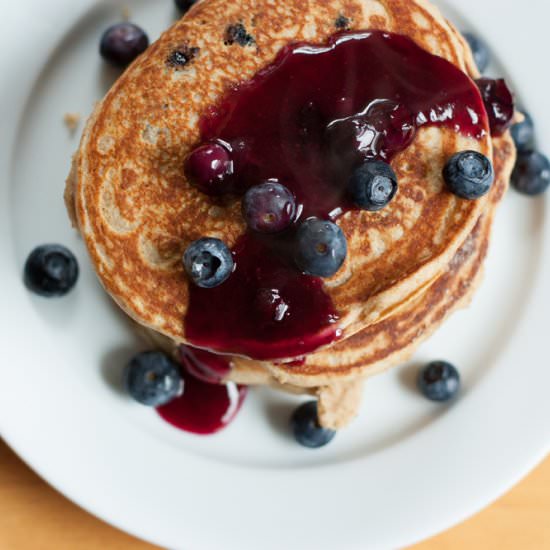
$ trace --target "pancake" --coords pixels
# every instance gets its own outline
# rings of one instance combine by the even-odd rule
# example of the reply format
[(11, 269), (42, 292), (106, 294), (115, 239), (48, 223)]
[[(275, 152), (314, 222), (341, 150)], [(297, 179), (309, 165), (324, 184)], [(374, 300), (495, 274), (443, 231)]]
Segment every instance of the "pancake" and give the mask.
[[(181, 264), (182, 253), (192, 240), (205, 236), (221, 238), (231, 247), (245, 231), (238, 198), (221, 203), (200, 193), (186, 179), (182, 168), (187, 154), (200, 143), (199, 120), (233, 85), (250, 78), (273, 61), (283, 47), (293, 42), (323, 43), (345, 23), (348, 29), (380, 29), (408, 36), (428, 52), (443, 57), (465, 72), (472, 60), (457, 32), (434, 7), (423, 0), (314, 0), (291, 0), (279, 3), (268, 0), (242, 0), (230, 3), (220, 0), (202, 0), (126, 71), (94, 112), (87, 125), (68, 182), (66, 200), (87, 247), (101, 283), (122, 309), (138, 323), (179, 343), (187, 343), (185, 322), (190, 284)], [(348, 240), (349, 254), (343, 270), (323, 284), (339, 315), (344, 340), (391, 315), (440, 278), (486, 208), (490, 200), (464, 201), (446, 191), (441, 173), (446, 160), (458, 150), (475, 149), (492, 158), (492, 143), (484, 120), (486, 134), (477, 140), (443, 127), (420, 128), (412, 145), (393, 159), (392, 165), (400, 181), (400, 190), (393, 202), (380, 213), (350, 211), (338, 220)], [(181, 68), (170, 63), (175, 51), (184, 52), (189, 62)], [(238, 24), (247, 31), (240, 39), (228, 37), (228, 30)]]
[[(233, 357), (231, 362), (232, 370), (227, 380), (246, 385), (268, 385), (275, 389), (292, 393), (316, 395), (319, 399), (319, 421), (326, 428), (340, 429), (350, 422), (356, 415), (361, 402), (363, 381), (409, 359), (419, 346), (455, 311), (469, 304), (482, 278), (484, 261), (488, 251), (493, 220), (498, 206), (507, 190), (516, 155), (514, 144), (508, 132), (500, 138), (494, 138), (494, 156), (495, 182), (489, 196), (489, 206), (449, 264), (444, 274), (386, 319), (370, 326), (351, 337), (319, 352), (307, 356), (303, 363), (279, 364), (247, 360), (240, 357)], [(156, 346), (178, 356), (177, 348), (171, 340), (149, 330), (141, 333)]]
[(233, 359), (230, 380), (243, 384), (266, 385), (293, 392), (311, 393), (319, 397), (319, 416), (321, 425), (333, 429), (340, 429), (349, 423), (356, 415), (361, 402), (362, 382), (368, 378), (400, 364), (409, 359), (421, 344), (455, 311), (469, 305), (483, 275), (483, 264), (487, 254), (495, 212), (508, 187), (516, 156), (516, 152), (511, 136), (507, 133), (501, 137), (494, 139), (494, 152), (495, 182), (490, 195), (490, 206), (479, 220), (471, 233), (451, 261), (446, 272), (427, 289), (390, 317), (325, 350), (312, 354), (299, 364), (279, 364), (255, 362), (237, 357)]

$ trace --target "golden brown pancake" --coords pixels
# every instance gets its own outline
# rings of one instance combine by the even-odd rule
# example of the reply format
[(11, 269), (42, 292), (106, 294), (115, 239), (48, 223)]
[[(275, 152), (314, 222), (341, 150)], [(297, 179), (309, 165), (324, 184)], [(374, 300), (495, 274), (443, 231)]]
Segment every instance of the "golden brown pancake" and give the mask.
[[(433, 6), (422, 0), (288, 0), (280, 3), (269, 0), (202, 0), (127, 70), (92, 115), (75, 158), (66, 196), (102, 284), (124, 311), (139, 323), (178, 342), (186, 342), (184, 318), (189, 304), (189, 281), (182, 267), (181, 255), (190, 242), (202, 236), (219, 237), (231, 247), (245, 230), (238, 198), (221, 205), (198, 191), (184, 178), (183, 167), (185, 157), (200, 141), (198, 121), (207, 108), (216, 103), (231, 86), (248, 79), (272, 61), (283, 46), (293, 42), (323, 43), (339, 29), (338, 22), (346, 19), (348, 29), (383, 29), (408, 36), (428, 52), (440, 55), (464, 71), (473, 63), (458, 34)], [(446, 191), (441, 173), (446, 160), (458, 150), (475, 149), (492, 158), (492, 145), (489, 133), (478, 141), (441, 127), (421, 128), (412, 145), (391, 161), (400, 181), (400, 190), (394, 201), (380, 213), (350, 211), (337, 221), (348, 237), (349, 255), (343, 269), (324, 286), (340, 315), (345, 339), (392, 314), (440, 277), (488, 205), (488, 197), (477, 201), (464, 201)], [(254, 39), (245, 45), (227, 39), (227, 28), (237, 23), (242, 24)], [(191, 59), (182, 69), (168, 63), (175, 50), (186, 51)]]
[(256, 362), (236, 357), (232, 360), (234, 369), (230, 379), (241, 382), (252, 379), (252, 373), (263, 371), (262, 378), (272, 377), (279, 383), (302, 387), (316, 387), (344, 381), (351, 381), (371, 376), (407, 360), (422, 342), (433, 333), (452, 312), (467, 305), (476, 289), (483, 270), (483, 264), (488, 250), (493, 220), (497, 207), (506, 191), (515, 161), (515, 148), (508, 132), (502, 137), (494, 139), (494, 152), (495, 182), (489, 196), (490, 204), (466, 240), (450, 262), (445, 273), (426, 289), (421, 292), (387, 318), (366, 328), (345, 340), (305, 357), (303, 363), (278, 363)]
[[(363, 380), (408, 360), (418, 347), (423, 342), (455, 311), (469, 304), (482, 276), (484, 261), (488, 250), (493, 220), (496, 210), (506, 191), (515, 161), (516, 152), (511, 136), (507, 133), (499, 138), (494, 138), (494, 156), (495, 182), (489, 197), (489, 206), (450, 263), (445, 273), (426, 289), (422, 290), (387, 318), (370, 326), (351, 337), (305, 358), (303, 363), (279, 364), (254, 361), (237, 357), (231, 359), (232, 370), (228, 380), (247, 385), (268, 385), (274, 388), (292, 393), (309, 393), (318, 396), (320, 421), (323, 426), (332, 429), (340, 429), (350, 422), (356, 415), (361, 402)], [(151, 330), (142, 333), (148, 340), (178, 356), (177, 348), (171, 340)]]

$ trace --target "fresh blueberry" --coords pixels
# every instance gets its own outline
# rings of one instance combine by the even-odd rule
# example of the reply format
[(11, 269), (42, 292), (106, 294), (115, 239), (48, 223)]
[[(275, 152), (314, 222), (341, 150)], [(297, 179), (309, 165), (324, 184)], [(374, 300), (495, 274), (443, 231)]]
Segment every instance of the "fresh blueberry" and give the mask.
[(504, 79), (498, 79), (480, 78), (476, 82), (482, 96), (489, 120), (491, 132), (495, 135), (502, 135), (511, 125), (515, 112), (515, 101), (512, 93)]
[(124, 384), (131, 397), (143, 405), (154, 407), (158, 407), (166, 404), (182, 394), (184, 389), (184, 383), (178, 365), (166, 354), (156, 351), (150, 351), (137, 354), (127, 366), (124, 373)]
[(296, 409), (291, 418), (291, 424), (294, 436), (297, 442), (302, 445), (309, 448), (320, 448), (330, 443), (336, 434), (335, 430), (326, 429), (321, 427), (318, 422), (317, 401), (311, 401), (303, 404)]
[(242, 206), (243, 215), (248, 225), (252, 230), (263, 233), (277, 233), (287, 228), (294, 221), (296, 213), (296, 204), (293, 194), (284, 186), (279, 183), (273, 181), (269, 181), (260, 185), (254, 186), (247, 191), (243, 199)]
[(463, 33), (463, 35), (470, 47), (476, 64), (480, 73), (483, 73), (487, 68), (490, 62), (490, 52), (488, 47), (486, 43), (480, 38), (478, 36), (468, 32)]
[(523, 112), (524, 120), (521, 122), (513, 125), (511, 129), (511, 134), (517, 149), (520, 153), (533, 150), (533, 147), (535, 139), (535, 134), (534, 123), (530, 115), (526, 112)]
[(520, 192), (527, 195), (534, 196), (544, 193), (550, 187), (550, 163), (547, 157), (538, 151), (532, 151), (519, 154), (512, 177), (512, 182), (515, 188)]
[(232, 272), (234, 267), (234, 262), (231, 252), (225, 243), (219, 239), (211, 238), (202, 238), (192, 243), (185, 252), (184, 257), (184, 266), (189, 276), (196, 285), (203, 288), (212, 288), (220, 285), (228, 279)]
[(444, 178), (449, 189), (456, 195), (464, 199), (474, 200), (486, 195), (489, 191), (494, 180), (494, 172), (492, 164), (490, 160), (479, 152), (473, 151), (464, 151), (456, 154), (448, 161), (444, 169)]
[(417, 382), (419, 389), (425, 397), (433, 401), (444, 402), (449, 400), (457, 394), (460, 386), (460, 376), (456, 368), (448, 362), (440, 361), (435, 361), (427, 365), (419, 374)]
[(186, 174), (193, 184), (201, 191), (206, 194), (213, 196), (224, 194), (231, 191), (230, 184), (231, 177), (233, 173), (233, 163), (230, 152), (225, 146), (217, 142), (211, 142), (203, 145), (193, 151), (188, 157), (186, 163)]
[(360, 208), (370, 211), (378, 211), (387, 206), (394, 197), (398, 188), (397, 178), (390, 165), (382, 161), (372, 160), (364, 163), (354, 171), (350, 179), (348, 189), (353, 202)]
[(198, 0), (175, 0), (175, 4), (177, 8), (178, 9), (183, 13), (187, 12), (197, 1)]
[(79, 274), (79, 269), (77, 261), (75, 257), (66, 247), (59, 245), (43, 245), (34, 249), (27, 259), (24, 270), (24, 280), (27, 288), (35, 293), (45, 297), (57, 297), (66, 295), (76, 284)]
[(134, 24), (128, 22), (124, 22), (112, 26), (105, 31), (101, 39), (100, 46), (100, 53), (103, 58), (110, 63), (118, 67), (126, 67), (148, 48), (149, 44), (149, 40), (147, 35), (141, 28)]
[(347, 242), (343, 231), (334, 223), (316, 218), (308, 218), (300, 227), (297, 232), (295, 250), (295, 260), (298, 267), (306, 274), (321, 277), (331, 277), (340, 269), (347, 256)]

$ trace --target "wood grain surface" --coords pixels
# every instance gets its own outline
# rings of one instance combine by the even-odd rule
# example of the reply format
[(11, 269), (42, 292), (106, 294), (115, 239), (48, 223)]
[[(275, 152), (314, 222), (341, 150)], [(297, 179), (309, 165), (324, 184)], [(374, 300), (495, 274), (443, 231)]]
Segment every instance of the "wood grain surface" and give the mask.
[[(17, 458), (18, 457), (0, 440), (0, 550), (96, 550), (101, 547), (110, 550), (155, 550), (154, 546), (142, 542), (111, 527), (75, 506), (49, 486)], [(492, 550), (541, 550), (550, 548), (550, 457), (525, 480), (508, 494), (477, 516), (441, 535), (414, 547), (414, 550)]]

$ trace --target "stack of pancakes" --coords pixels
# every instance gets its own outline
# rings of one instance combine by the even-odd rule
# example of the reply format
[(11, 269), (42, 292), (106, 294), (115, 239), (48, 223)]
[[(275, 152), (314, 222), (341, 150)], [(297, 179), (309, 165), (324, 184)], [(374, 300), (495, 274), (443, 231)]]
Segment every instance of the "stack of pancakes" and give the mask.
[[(67, 183), (66, 202), (72, 221), (82, 234), (101, 282), (120, 307), (160, 345), (173, 351), (187, 343), (185, 321), (191, 284), (182, 265), (183, 252), (192, 241), (205, 236), (220, 238), (231, 247), (246, 230), (238, 198), (221, 203), (199, 192), (186, 180), (182, 167), (187, 156), (200, 142), (199, 120), (209, 107), (216, 104), (230, 87), (251, 77), (273, 61), (282, 48), (292, 42), (323, 43), (338, 30), (384, 30), (406, 35), (430, 53), (443, 57), (475, 79), (478, 75), (470, 50), (457, 30), (424, 0), (288, 0), (279, 3), (270, 0), (201, 0), (125, 72), (94, 112), (87, 125)], [(271, 362), (233, 356), (230, 380), (245, 384), (267, 384), (290, 391), (318, 394), (321, 425), (336, 429), (346, 424), (357, 412), (363, 379), (406, 360), (423, 340), (435, 331), (450, 313), (468, 303), (481, 277), (495, 211), (506, 189), (515, 158), (515, 150), (508, 133), (493, 139), (487, 126), (486, 135), (476, 140), (444, 127), (421, 127), (412, 144), (391, 161), (401, 185), (396, 198), (383, 212), (350, 211), (337, 220), (347, 237), (349, 250), (345, 266), (323, 285), (340, 316), (341, 340), (298, 361), (293, 357)], [(455, 152), (475, 149), (493, 160), (496, 178), (490, 194), (477, 201), (462, 200), (446, 190), (442, 174), (444, 165)], [(185, 64), (172, 64), (175, 51), (185, 56)], [(235, 37), (227, 30), (239, 28)]]

